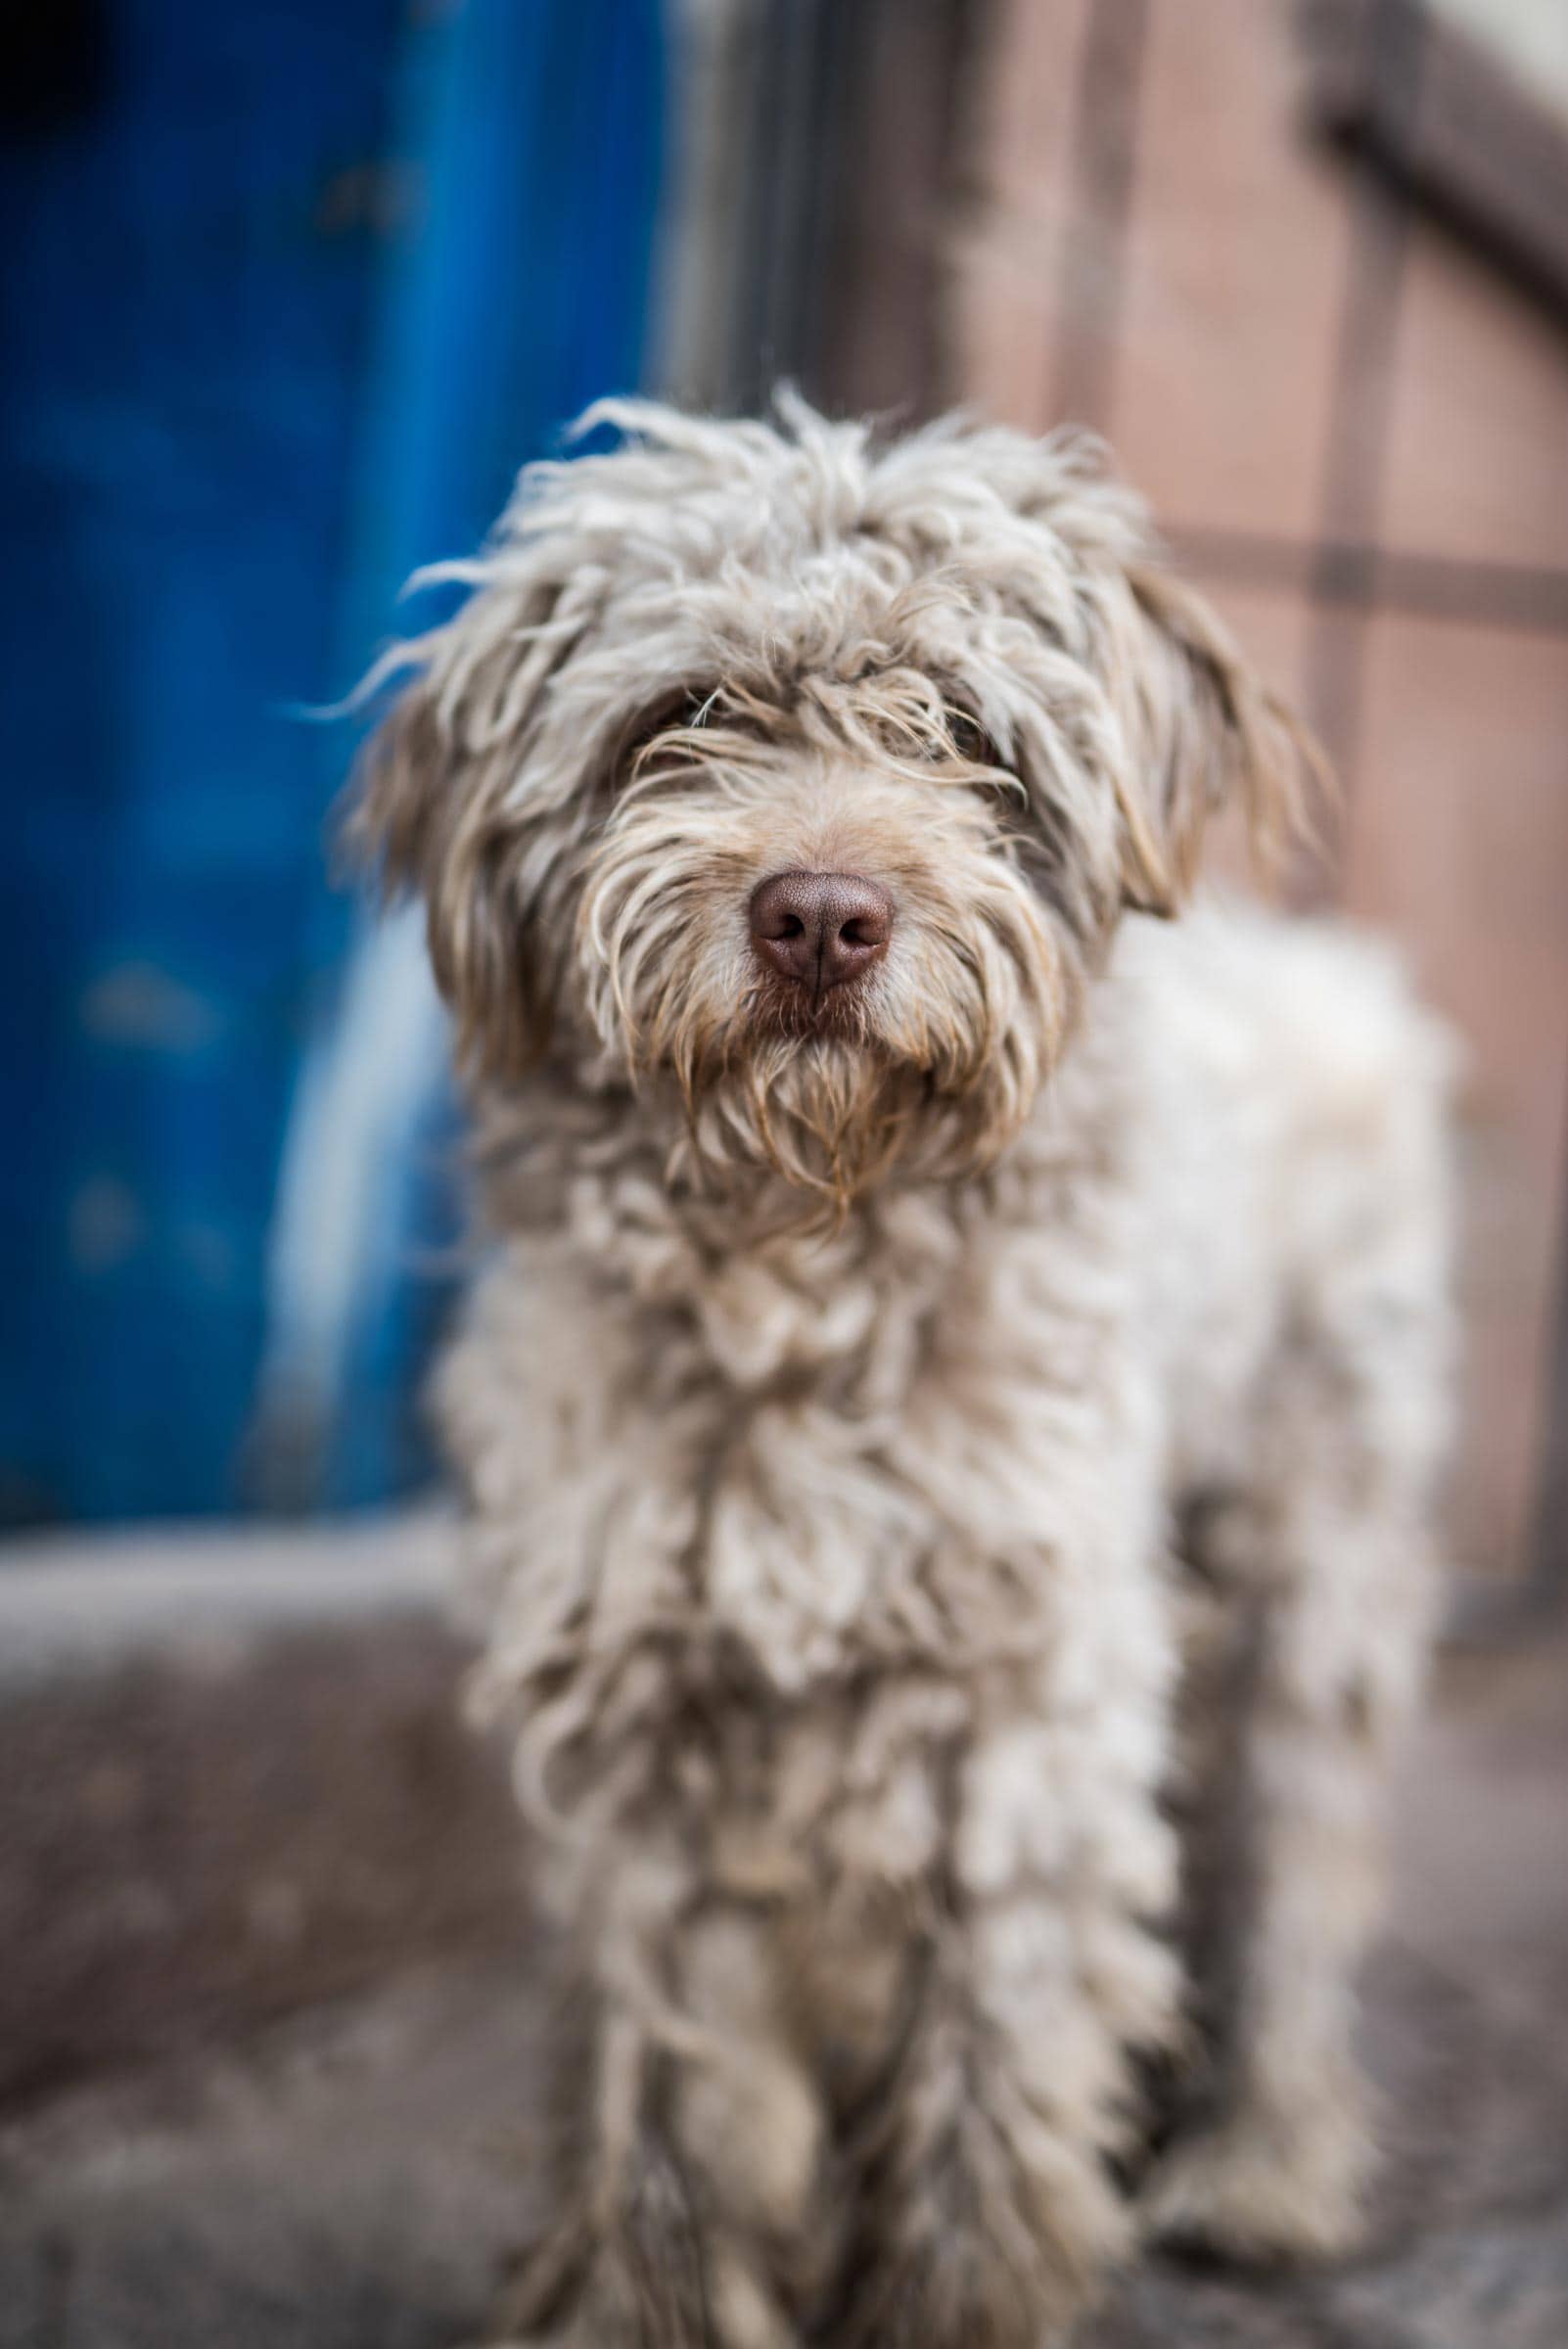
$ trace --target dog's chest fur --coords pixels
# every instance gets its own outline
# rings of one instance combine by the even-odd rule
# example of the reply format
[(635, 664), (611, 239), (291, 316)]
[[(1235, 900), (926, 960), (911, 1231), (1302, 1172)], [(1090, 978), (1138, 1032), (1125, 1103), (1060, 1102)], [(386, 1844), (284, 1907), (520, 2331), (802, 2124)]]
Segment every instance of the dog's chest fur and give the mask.
[[(494, 1613), (496, 1684), (541, 1705), (583, 1668), (604, 1702), (607, 1680), (680, 1651), (692, 1672), (740, 1666), (781, 1693), (799, 1695), (874, 1664), (957, 1663), (1029, 1649), (1079, 1603), (1057, 1605), (1086, 1526), (1113, 1509), (1127, 1531), (1129, 1590), (1157, 1583), (1148, 1565), (1186, 1488), (1220, 1484), (1248, 1432), (1248, 1394), (1289, 1315), (1293, 1253), (1308, 1246), (1317, 1172), (1345, 1121), (1377, 1113), (1376, 1069), (1406, 1040), (1381, 971), (1356, 948), (1252, 918), (1138, 925), (1094, 991), (1083, 1030), (1021, 1142), (984, 1183), (886, 1191), (855, 1209), (837, 1233), (727, 1247), (663, 1190), (646, 1118), (607, 1104), (522, 1102), (516, 1116), (534, 1146), (524, 1173), (499, 1154), (507, 1241), (445, 1374), (446, 1424), (474, 1492), (482, 1583)], [(1305, 1060), (1291, 1023), (1310, 1000), (1316, 1047)]]

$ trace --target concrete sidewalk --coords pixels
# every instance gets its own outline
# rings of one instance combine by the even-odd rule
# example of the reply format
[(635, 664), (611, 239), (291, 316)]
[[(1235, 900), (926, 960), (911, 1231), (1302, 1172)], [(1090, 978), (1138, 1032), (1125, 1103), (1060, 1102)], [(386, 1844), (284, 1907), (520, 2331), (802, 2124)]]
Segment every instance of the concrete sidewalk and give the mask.
[[(443, 1615), (440, 1527), (366, 1527), (345, 1537), (146, 1538), (94, 1549), (30, 1544), (0, 1580), (0, 2349), (445, 2349), (473, 2334), (509, 2253), (531, 2230), (530, 2117), (546, 2050), (548, 1958), (528, 1919), (522, 1852), (499, 1761), (457, 1726), (454, 1699), (467, 1649)], [(1368, 2047), (1386, 2094), (1390, 2162), (1368, 2249), (1345, 2267), (1292, 2279), (1153, 2263), (1130, 2281), (1084, 2349), (1565, 2349), (1568, 2322), (1568, 1645), (1453, 1658), (1406, 1785), (1395, 1921), (1369, 1982)]]

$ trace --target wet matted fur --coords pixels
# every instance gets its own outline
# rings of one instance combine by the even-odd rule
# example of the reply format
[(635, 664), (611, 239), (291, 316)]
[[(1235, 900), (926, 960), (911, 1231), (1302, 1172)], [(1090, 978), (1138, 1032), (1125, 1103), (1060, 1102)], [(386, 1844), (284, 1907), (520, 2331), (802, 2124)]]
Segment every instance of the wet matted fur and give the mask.
[[(1443, 1437), (1447, 1314), (1442, 1043), (1378, 949), (1322, 927), (1186, 909), (1207, 818), (1233, 795), (1265, 846), (1290, 829), (1306, 752), (1223, 630), (1152, 553), (1141, 510), (1084, 442), (947, 424), (883, 444), (790, 403), (776, 425), (603, 410), (621, 444), (527, 475), (450, 622), (392, 655), (410, 672), (365, 762), (356, 832), (392, 886), (421, 892), (471, 1083), (496, 1245), (445, 1371), (441, 1406), (490, 1615), (480, 1701), (516, 1738), (516, 1782), (549, 1851), (547, 1898), (573, 1939), (593, 2060), (574, 2084), (557, 2227), (529, 2265), (508, 2321), (520, 2336), (667, 2348), (1031, 2349), (1062, 2338), (1109, 2267), (1150, 2227), (1247, 2254), (1332, 2248), (1352, 2234), (1369, 2127), (1351, 2052), (1352, 1973), (1376, 1909), (1377, 1815), (1420, 1662), (1429, 1589), (1427, 1497)], [(867, 977), (815, 1002), (763, 966), (747, 927), (765, 877), (797, 868), (868, 877), (895, 908), (887, 951)], [(1188, 1862), (1210, 1901), (1207, 1971), (1180, 1927), (1183, 1852), (1196, 1853), (1209, 1782), (1245, 1790), (1245, 1865)], [(1215, 1676), (1236, 1625), (1254, 1627), (1247, 1672)]]

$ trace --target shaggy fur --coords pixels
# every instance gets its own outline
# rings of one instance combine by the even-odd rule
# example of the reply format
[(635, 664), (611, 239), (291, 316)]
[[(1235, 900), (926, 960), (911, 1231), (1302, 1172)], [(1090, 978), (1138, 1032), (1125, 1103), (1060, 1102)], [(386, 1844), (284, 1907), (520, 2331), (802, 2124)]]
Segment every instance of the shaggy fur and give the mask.
[[(1353, 2233), (1369, 2134), (1350, 2047), (1352, 1971), (1375, 1911), (1378, 1793), (1418, 1676), (1428, 1599), (1427, 1492), (1442, 1437), (1446, 1328), (1442, 1044), (1379, 951), (1322, 929), (1182, 905), (1210, 812), (1236, 793), (1265, 844), (1291, 826), (1304, 745), (1210, 613), (1153, 560), (1141, 512), (1086, 444), (945, 424), (889, 445), (788, 404), (777, 428), (614, 405), (617, 450), (527, 473), (454, 620), (391, 658), (414, 673), (370, 752), (355, 821), (392, 886), (418, 888), (477, 1104), (494, 1256), (441, 1386), (491, 1626), (479, 1695), (514, 1730), (518, 1794), (548, 1839), (548, 1890), (593, 2007), (593, 2067), (576, 2086), (557, 2227), (529, 2265), (508, 2321), (518, 2333), (589, 2345), (1024, 2349), (1062, 2339), (1109, 2268), (1152, 2226), (1251, 2255), (1334, 2248)], [(869, 978), (813, 1007), (752, 953), (746, 909), (760, 880), (788, 868), (866, 874), (895, 900), (892, 944)], [(1193, 1702), (1250, 1623), (1249, 1706)], [(1244, 1853), (1201, 1866), (1206, 1821), (1242, 1810)], [(1201, 1934), (1180, 1912), (1186, 1886), (1223, 1886)]]

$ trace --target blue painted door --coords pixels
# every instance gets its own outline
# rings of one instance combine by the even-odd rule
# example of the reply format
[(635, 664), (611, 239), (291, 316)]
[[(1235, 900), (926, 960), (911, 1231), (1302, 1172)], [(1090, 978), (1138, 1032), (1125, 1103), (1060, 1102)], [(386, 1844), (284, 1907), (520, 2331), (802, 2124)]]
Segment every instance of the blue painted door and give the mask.
[[(0, 863), (0, 1516), (14, 1520), (230, 1509), (243, 1497), (260, 1365), (276, 1351), (278, 1184), (307, 1070), (324, 1059), (364, 931), (323, 880), (322, 825), (345, 769), (346, 742), (299, 714), (341, 694), (392, 624), (394, 585), (413, 563), (474, 543), (511, 476), (587, 397), (636, 383), (659, 161), (662, 46), (655, 0), (480, 0), (405, 13), (392, 0), (69, 0), (26, 45), (3, 99), (0, 410), (0, 626), (7, 853)], [(356, 1335), (331, 1408), (353, 1423), (318, 1431), (337, 1498), (375, 1498), (406, 1482), (419, 1463), (409, 1404), (431, 1317), (405, 1298), (431, 1187), (415, 1178), (384, 1198), (349, 1298)]]

